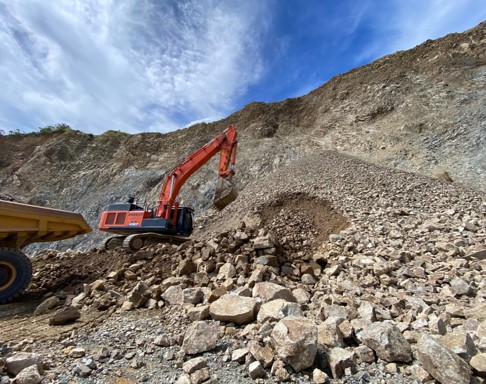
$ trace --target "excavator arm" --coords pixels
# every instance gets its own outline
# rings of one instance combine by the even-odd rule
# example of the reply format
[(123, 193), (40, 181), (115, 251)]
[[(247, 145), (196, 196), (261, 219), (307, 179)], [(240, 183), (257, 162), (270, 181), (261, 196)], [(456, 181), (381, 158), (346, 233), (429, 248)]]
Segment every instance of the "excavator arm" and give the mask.
[(236, 198), (236, 193), (231, 183), (231, 179), (234, 174), (234, 166), (236, 157), (237, 139), (237, 135), (236, 128), (231, 124), (227, 129), (208, 143), (188, 157), (171, 171), (166, 177), (163, 185), (156, 214), (156, 216), (175, 222), (177, 218), (177, 213), (178, 204), (176, 200), (180, 190), (188, 178), (204, 165), (220, 151), (219, 171), (218, 169), (219, 178), (214, 199), (214, 203), (217, 208), (222, 209)]

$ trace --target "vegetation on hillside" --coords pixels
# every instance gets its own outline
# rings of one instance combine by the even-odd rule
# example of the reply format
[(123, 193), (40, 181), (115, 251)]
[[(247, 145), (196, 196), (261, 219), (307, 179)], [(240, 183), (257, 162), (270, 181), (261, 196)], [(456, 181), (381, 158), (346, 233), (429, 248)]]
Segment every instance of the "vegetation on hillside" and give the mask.
[(0, 136), (22, 136), (43, 135), (47, 135), (53, 133), (60, 133), (73, 130), (68, 124), (60, 123), (56, 125), (49, 125), (42, 127), (38, 127), (38, 131), (28, 132), (23, 132), (18, 129), (11, 130), (7, 133), (0, 129)]

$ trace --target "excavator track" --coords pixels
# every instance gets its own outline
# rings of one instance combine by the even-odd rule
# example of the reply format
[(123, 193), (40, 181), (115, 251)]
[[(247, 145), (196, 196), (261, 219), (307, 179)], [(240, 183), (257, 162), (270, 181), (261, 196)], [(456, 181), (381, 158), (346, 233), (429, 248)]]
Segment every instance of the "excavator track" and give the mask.
[(123, 242), (125, 238), (125, 236), (113, 236), (104, 240), (103, 247), (104, 245), (104, 249), (109, 250), (118, 248), (123, 246)]
[(124, 249), (131, 252), (135, 252), (146, 246), (156, 244), (167, 243), (179, 245), (191, 239), (187, 237), (178, 236), (166, 235), (155, 233), (140, 233), (126, 236), (114, 236), (109, 238), (105, 240), (105, 249), (113, 249), (122, 247)]

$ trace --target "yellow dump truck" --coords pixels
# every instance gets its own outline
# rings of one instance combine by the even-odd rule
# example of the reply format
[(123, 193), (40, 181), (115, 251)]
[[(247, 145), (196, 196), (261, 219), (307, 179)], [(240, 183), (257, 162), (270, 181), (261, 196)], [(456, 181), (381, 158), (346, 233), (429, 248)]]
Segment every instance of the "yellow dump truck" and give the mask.
[(88, 233), (91, 229), (83, 218), (81, 214), (60, 210), (0, 200), (0, 304), (8, 302), (21, 293), (28, 285), (32, 276), (32, 266), (31, 261), (20, 249), (32, 243), (57, 241)]

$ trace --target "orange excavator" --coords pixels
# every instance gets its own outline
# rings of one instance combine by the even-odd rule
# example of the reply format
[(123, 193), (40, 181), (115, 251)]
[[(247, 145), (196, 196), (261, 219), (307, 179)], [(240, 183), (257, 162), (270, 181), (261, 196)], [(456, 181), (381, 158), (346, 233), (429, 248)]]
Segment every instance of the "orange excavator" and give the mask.
[(219, 176), (213, 201), (216, 208), (222, 209), (236, 199), (237, 194), (232, 182), (236, 157), (237, 139), (236, 127), (230, 125), (227, 129), (201, 148), (189, 156), (165, 176), (157, 208), (151, 209), (146, 209), (134, 204), (134, 198), (130, 197), (126, 203), (109, 205), (107, 210), (103, 212), (99, 224), (99, 229), (117, 235), (106, 239), (104, 245), (106, 249), (112, 249), (121, 246), (127, 250), (136, 251), (146, 245), (157, 242), (165, 242), (180, 243), (186, 241), (193, 231), (193, 211), (190, 207), (181, 206), (177, 199), (180, 190), (188, 178), (204, 165), (216, 154), (220, 152), (219, 171)]

